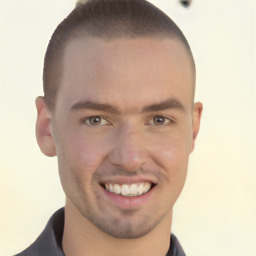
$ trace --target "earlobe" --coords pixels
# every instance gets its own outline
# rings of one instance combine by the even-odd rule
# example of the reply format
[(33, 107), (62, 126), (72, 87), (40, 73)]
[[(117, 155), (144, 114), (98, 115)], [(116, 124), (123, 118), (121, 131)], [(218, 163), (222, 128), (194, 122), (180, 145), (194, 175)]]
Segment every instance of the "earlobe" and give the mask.
[(193, 137), (191, 152), (193, 151), (195, 145), (195, 141), (197, 137), (200, 127), (201, 116), (202, 114), (203, 106), (201, 102), (197, 102), (194, 104), (193, 115)]
[(41, 96), (36, 98), (37, 117), (36, 126), (36, 134), (37, 142), (42, 152), (46, 155), (51, 157), (56, 155), (56, 150), (54, 140), (53, 140), (51, 127), (52, 117), (50, 112), (46, 105), (44, 98)]

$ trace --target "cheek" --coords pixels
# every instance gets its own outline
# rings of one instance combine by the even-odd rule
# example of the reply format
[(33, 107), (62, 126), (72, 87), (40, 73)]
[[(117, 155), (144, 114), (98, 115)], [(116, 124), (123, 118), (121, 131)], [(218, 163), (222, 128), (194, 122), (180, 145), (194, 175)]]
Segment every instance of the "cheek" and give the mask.
[(72, 149), (75, 161), (81, 166), (82, 166), (87, 169), (91, 169), (91, 168), (95, 170), (102, 162), (106, 157), (108, 150), (106, 147), (106, 143), (103, 142), (103, 140), (96, 139), (88, 136), (89, 137), (81, 137), (75, 141), (74, 141), (73, 145), (73, 149)]
[(67, 140), (62, 144), (58, 153), (59, 172), (63, 189), (67, 196), (71, 197), (76, 200), (73, 195), (75, 194), (78, 199), (80, 194), (85, 192), (83, 190), (91, 191), (93, 187), (92, 184), (92, 177), (95, 171), (101, 163), (104, 156), (101, 145), (99, 143), (95, 143), (92, 139), (78, 136), (77, 137), (72, 137)]
[(183, 169), (187, 167), (187, 165), (189, 154), (188, 150), (180, 145), (173, 144), (168, 144), (164, 146), (166, 147), (161, 147), (161, 149), (155, 151), (156, 157), (163, 166), (165, 170), (170, 170), (173, 172), (177, 172), (181, 169)]
[(158, 165), (162, 167), (166, 180), (172, 181), (178, 179), (183, 179), (186, 175), (190, 150), (190, 143), (186, 138), (177, 136), (171, 136), (166, 138), (163, 140), (157, 142), (159, 143), (155, 143), (154, 142), (155, 146), (151, 148), (150, 155)]
[(176, 200), (180, 194), (184, 186), (186, 180), (188, 167), (189, 153), (187, 147), (181, 146), (183, 145), (172, 143), (174, 144), (170, 143), (163, 147), (162, 151), (159, 150), (157, 156), (159, 160), (160, 165), (162, 166), (163, 174), (164, 179), (162, 181), (165, 185), (166, 193), (170, 195), (170, 200)]
[(161, 136), (159, 136), (152, 139), (151, 137), (151, 148), (154, 152), (156, 154), (164, 161), (166, 160), (166, 161), (170, 160), (171, 161), (175, 159), (184, 158), (188, 157), (188, 156), (190, 152), (191, 142), (190, 137), (187, 131), (186, 132), (182, 131), (177, 131), (175, 132), (171, 132), (160, 137)]

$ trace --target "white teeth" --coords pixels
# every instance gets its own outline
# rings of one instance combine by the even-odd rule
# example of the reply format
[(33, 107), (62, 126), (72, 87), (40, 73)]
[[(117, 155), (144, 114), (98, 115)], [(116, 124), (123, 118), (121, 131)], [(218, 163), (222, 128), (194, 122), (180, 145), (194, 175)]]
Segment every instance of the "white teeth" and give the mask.
[(150, 183), (147, 183), (146, 185), (145, 183), (144, 190), (143, 192), (146, 193), (151, 187)]
[(112, 184), (109, 184), (109, 190), (110, 192), (114, 192), (114, 189)]
[(114, 184), (113, 188), (114, 186), (114, 191), (112, 191), (116, 194), (121, 194), (121, 188), (118, 184)]
[(118, 184), (106, 183), (105, 185), (105, 189), (113, 193), (123, 195), (121, 196), (126, 196), (130, 197), (134, 196), (138, 196), (148, 192), (149, 191), (151, 187), (151, 183), (147, 182), (141, 182), (143, 183), (125, 184), (120, 185)]
[(144, 190), (144, 184), (142, 183), (140, 183), (138, 189), (138, 194), (143, 194)]
[(130, 194), (137, 195), (138, 187), (136, 184), (132, 184), (130, 187), (130, 191), (129, 189)]
[(129, 186), (125, 184), (121, 186), (121, 194), (125, 196), (127, 196), (129, 193)]

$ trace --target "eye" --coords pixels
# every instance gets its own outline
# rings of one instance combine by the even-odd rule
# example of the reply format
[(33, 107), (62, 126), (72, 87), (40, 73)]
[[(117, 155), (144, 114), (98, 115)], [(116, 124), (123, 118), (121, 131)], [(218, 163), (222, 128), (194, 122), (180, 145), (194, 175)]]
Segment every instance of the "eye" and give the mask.
[(158, 115), (160, 116), (155, 116), (151, 119), (149, 120), (148, 124), (158, 126), (164, 126), (168, 124), (174, 122), (171, 119), (164, 116)]
[(85, 119), (84, 119), (83, 123), (84, 122), (89, 126), (96, 126), (109, 125), (110, 123), (104, 118), (100, 116), (93, 116), (89, 117)]

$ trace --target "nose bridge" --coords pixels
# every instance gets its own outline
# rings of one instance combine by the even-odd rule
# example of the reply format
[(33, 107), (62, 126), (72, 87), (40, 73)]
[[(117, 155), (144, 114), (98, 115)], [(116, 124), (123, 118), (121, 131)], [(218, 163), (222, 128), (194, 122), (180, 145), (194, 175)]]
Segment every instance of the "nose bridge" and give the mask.
[(134, 171), (139, 169), (146, 161), (146, 157), (147, 155), (146, 150), (145, 143), (142, 132), (140, 130), (130, 126), (131, 127), (121, 127), (117, 135), (114, 139), (114, 145), (109, 155), (109, 159), (112, 164), (123, 168), (128, 171)]

